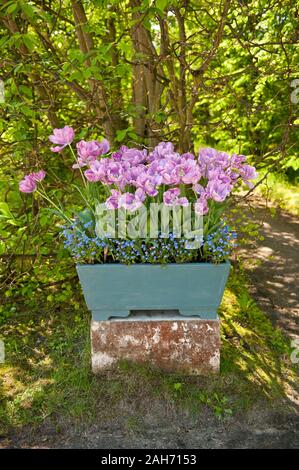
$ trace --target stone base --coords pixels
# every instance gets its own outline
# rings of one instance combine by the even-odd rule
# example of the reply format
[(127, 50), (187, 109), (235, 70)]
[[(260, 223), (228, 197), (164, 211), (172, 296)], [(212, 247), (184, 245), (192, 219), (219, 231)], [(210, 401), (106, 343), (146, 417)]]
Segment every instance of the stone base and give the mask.
[(99, 373), (112, 367), (120, 360), (127, 360), (139, 363), (149, 363), (154, 366), (171, 373), (183, 373), (191, 375), (218, 373), (220, 366), (220, 330), (219, 319), (209, 320), (194, 317), (188, 318), (177, 317), (158, 319), (154, 317), (118, 319), (106, 321), (92, 321), (91, 328), (92, 356), (92, 369), (94, 373)]

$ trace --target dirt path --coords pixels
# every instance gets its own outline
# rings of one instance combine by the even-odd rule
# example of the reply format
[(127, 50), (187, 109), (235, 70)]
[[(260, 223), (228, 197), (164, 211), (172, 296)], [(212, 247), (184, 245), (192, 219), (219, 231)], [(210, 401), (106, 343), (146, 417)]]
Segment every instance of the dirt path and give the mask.
[[(260, 233), (265, 240), (256, 240), (255, 245), (240, 249), (240, 253), (245, 261), (245, 267), (249, 275), (251, 286), (251, 294), (261, 308), (270, 318), (274, 325), (280, 327), (290, 338), (299, 338), (299, 290), (298, 286), (299, 264), (299, 219), (279, 209), (273, 214), (273, 207), (266, 207), (262, 199), (255, 197), (251, 201), (253, 208), (250, 212), (254, 221), (261, 223)], [(242, 206), (248, 213), (248, 206)]]
[(38, 433), (32, 432), (32, 428), (23, 429), (22, 433), (6, 439), (0, 440), (0, 448), (62, 448), (137, 449), (201, 449), (252, 448), (288, 448), (292, 449), (299, 448), (299, 417), (284, 414), (283, 411), (278, 412), (273, 410), (270, 414), (267, 407), (254, 407), (245, 414), (234, 416), (228, 419), (221, 420), (208, 410), (203, 410), (197, 418), (189, 412), (180, 413), (159, 409), (156, 414), (152, 412), (144, 418), (143, 426), (131, 427), (126, 426), (120, 417), (119, 421), (111, 423), (107, 426), (100, 423), (78, 428), (64, 424), (58, 434), (56, 425), (44, 423), (39, 429)]

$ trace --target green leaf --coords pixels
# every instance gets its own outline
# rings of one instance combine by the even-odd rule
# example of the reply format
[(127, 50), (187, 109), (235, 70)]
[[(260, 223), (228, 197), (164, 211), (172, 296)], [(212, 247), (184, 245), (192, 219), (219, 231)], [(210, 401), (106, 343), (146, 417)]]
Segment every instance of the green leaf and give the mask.
[(5, 244), (3, 240), (0, 240), (0, 254), (1, 254), (5, 253), (6, 249), (5, 248)]
[(23, 107), (22, 105), (22, 112), (23, 112), (25, 116), (29, 117), (33, 117), (35, 116), (35, 112), (29, 107), (24, 105)]
[(21, 7), (21, 8), (27, 17), (30, 18), (34, 17), (35, 13), (34, 9), (33, 8), (30, 4), (22, 2)]
[(293, 168), (293, 170), (297, 171), (299, 168), (299, 158), (296, 156), (291, 156), (293, 157), (289, 158), (284, 166), (284, 167), (289, 168)]
[(24, 85), (20, 85), (19, 88), (20, 91), (25, 95), (30, 98), (32, 98), (32, 89)]
[(160, 11), (158, 12), (163, 14), (161, 15), (163, 15), (165, 9), (168, 4), (168, 0), (156, 0), (156, 8)]
[(1, 202), (0, 205), (0, 213), (3, 217), (8, 218), (13, 218), (13, 214), (12, 214), (8, 205), (6, 202)]
[(22, 37), (23, 42), (27, 48), (28, 48), (30, 52), (34, 49), (35, 45), (35, 41), (32, 36), (33, 35), (28, 34), (24, 34)]
[(19, 224), (19, 223), (15, 218), (13, 214), (12, 214), (8, 205), (6, 202), (1, 202), (0, 205), (0, 220), (3, 219), (5, 219), (7, 223), (8, 223), (11, 225), (18, 226)]
[(122, 142), (125, 138), (127, 134), (128, 130), (129, 129), (122, 129), (124, 130), (117, 131), (115, 140), (118, 142)]
[(182, 387), (182, 383), (174, 383), (174, 384), (173, 386), (175, 391), (181, 391)]
[(92, 212), (88, 209), (85, 209), (85, 210), (81, 212), (77, 212), (76, 215), (79, 221), (81, 226), (80, 229), (84, 229), (85, 224), (90, 223), (93, 225), (94, 225), (94, 216)]
[(7, 7), (6, 12), (7, 14), (11, 14), (19, 9), (19, 5), (17, 1), (16, 3), (12, 3)]

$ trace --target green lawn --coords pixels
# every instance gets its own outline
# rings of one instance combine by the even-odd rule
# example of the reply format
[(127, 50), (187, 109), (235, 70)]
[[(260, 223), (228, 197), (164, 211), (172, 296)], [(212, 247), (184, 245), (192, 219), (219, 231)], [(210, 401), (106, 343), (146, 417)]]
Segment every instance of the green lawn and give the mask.
[(298, 184), (296, 185), (288, 182), (286, 178), (282, 175), (269, 174), (267, 178), (258, 188), (263, 197), (275, 203), (275, 206), (285, 210), (296, 216), (299, 216), (299, 193)]

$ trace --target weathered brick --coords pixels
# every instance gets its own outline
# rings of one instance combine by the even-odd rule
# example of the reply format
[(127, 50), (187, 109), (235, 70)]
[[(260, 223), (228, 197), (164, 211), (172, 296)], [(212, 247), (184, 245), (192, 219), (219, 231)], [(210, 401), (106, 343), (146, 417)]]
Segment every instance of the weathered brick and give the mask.
[(149, 363), (168, 372), (178, 372), (195, 375), (219, 372), (220, 358), (220, 341), (219, 320), (208, 320), (197, 318), (187, 319), (180, 317), (178, 319), (158, 320), (154, 319), (146, 320), (133, 319), (101, 321), (92, 321), (91, 329), (92, 351), (92, 366), (93, 372), (97, 373), (110, 368), (120, 360), (128, 360), (140, 363)]

